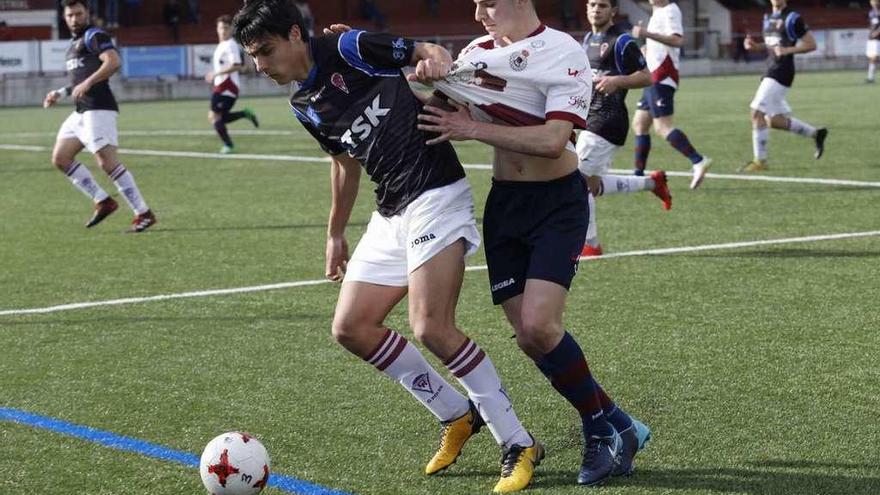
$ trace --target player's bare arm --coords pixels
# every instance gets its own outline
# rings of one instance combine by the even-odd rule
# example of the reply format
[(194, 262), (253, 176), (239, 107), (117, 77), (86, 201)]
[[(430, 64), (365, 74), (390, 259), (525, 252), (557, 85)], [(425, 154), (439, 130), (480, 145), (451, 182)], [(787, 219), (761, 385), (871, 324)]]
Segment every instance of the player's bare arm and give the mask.
[(326, 250), (325, 276), (335, 282), (340, 282), (344, 275), (349, 256), (345, 230), (357, 197), (361, 171), (361, 164), (356, 160), (347, 154), (340, 154), (331, 157), (331, 206), (328, 223)]
[(102, 63), (98, 70), (81, 83), (74, 87), (71, 93), (74, 99), (78, 99), (84, 97), (89, 90), (97, 83), (104, 81), (110, 78), (113, 74), (119, 70), (121, 64), (118, 52), (114, 49), (103, 51), (99, 57)]
[(665, 45), (678, 48), (682, 47), (684, 43), (684, 39), (682, 35), (678, 34), (665, 35), (648, 31), (643, 25), (642, 21), (639, 21), (637, 25), (632, 28), (632, 36), (641, 40), (650, 39), (656, 41)]
[(765, 42), (760, 42), (750, 35), (747, 35), (744, 41), (744, 46), (746, 50), (751, 51), (763, 51), (767, 48)]
[(429, 113), (420, 114), (418, 129), (438, 133), (438, 137), (428, 141), (428, 144), (436, 144), (444, 141), (465, 140), (477, 140), (495, 147), (518, 153), (555, 159), (562, 156), (573, 129), (572, 122), (557, 120), (550, 120), (541, 125), (516, 127), (476, 121), (471, 116), (468, 109), (450, 100), (450, 104), (455, 107), (455, 111), (448, 111), (432, 106), (425, 106), (424, 111)]
[(205, 76), (205, 80), (208, 82), (212, 82), (215, 77), (238, 72), (246, 72), (246, 66), (243, 64), (234, 64), (228, 68), (220, 71), (216, 72), (209, 71)]
[(652, 81), (650, 72), (646, 68), (628, 75), (608, 76), (603, 76), (594, 80), (594, 89), (607, 95), (611, 95), (621, 89), (632, 89), (643, 88), (651, 85)]
[(804, 36), (800, 38), (795, 46), (790, 47), (774, 46), (774, 52), (777, 57), (798, 54), (808, 53), (816, 50), (817, 46), (816, 40), (811, 32), (807, 32)]

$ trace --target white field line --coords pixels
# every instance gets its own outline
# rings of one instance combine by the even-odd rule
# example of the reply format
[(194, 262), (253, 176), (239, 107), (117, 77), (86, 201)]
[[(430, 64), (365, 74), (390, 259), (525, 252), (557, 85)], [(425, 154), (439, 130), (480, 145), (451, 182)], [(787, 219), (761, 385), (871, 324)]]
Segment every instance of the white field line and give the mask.
[[(137, 130), (119, 131), (118, 134), (122, 136), (216, 136), (216, 131), (207, 129), (201, 130), (176, 130), (163, 129), (159, 130)], [(268, 136), (293, 136), (296, 134), (292, 131), (274, 130), (246, 129), (238, 130), (230, 129), (229, 133), (235, 135)], [(56, 136), (56, 132), (48, 132), (37, 131), (33, 132), (19, 132), (5, 133), (4, 136), (24, 138), (31, 137), (52, 137)]]
[[(290, 162), (323, 163), (328, 163), (329, 159), (325, 157), (289, 155), (263, 154), (225, 154), (205, 152), (174, 151), (120, 148), (119, 153), (127, 155), (167, 157), (220, 159), (227, 160), (256, 160)], [(753, 175), (719, 174), (709, 173), (706, 178), (750, 181), (791, 183), (880, 188), (880, 182), (862, 181), (839, 179), (831, 179)], [(0, 144), (0, 150), (39, 152), (49, 152), (51, 148), (44, 146), (30, 145)], [(463, 168), (475, 170), (491, 170), (492, 166), (488, 164), (475, 164), (465, 163)], [(691, 177), (690, 172), (667, 172), (668, 176)], [(612, 169), (611, 173), (628, 175), (632, 172), (628, 170)]]
[[(207, 290), (100, 301), (67, 304), (41, 308), (2, 310), (0, 316), (38, 314), (42, 314), (94, 307), (130, 304), (176, 299), (248, 293), (330, 283), (325, 279), (320, 279), (225, 289)], [(605, 259), (638, 256), (664, 255), (714, 250), (736, 249), (760, 246), (801, 243), (880, 236), (880, 230), (872, 231), (765, 240), (656, 249), (611, 253), (596, 257), (581, 258), (585, 261), (591, 262)], [(467, 266), (465, 271), (482, 271), (487, 269), (486, 265)]]

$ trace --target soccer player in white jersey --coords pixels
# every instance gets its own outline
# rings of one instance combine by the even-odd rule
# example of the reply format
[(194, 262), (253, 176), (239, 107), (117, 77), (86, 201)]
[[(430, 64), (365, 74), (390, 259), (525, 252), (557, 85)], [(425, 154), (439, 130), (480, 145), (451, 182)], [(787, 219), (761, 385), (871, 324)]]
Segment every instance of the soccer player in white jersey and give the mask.
[(750, 105), (751, 115), (754, 159), (738, 169), (739, 172), (758, 172), (767, 170), (769, 127), (790, 132), (813, 140), (815, 145), (814, 158), (819, 159), (823, 155), (828, 132), (827, 128), (818, 128), (792, 116), (792, 110), (785, 98), (794, 81), (795, 75), (794, 55), (814, 51), (817, 46), (816, 40), (802, 17), (788, 6), (786, 0), (771, 0), (772, 12), (764, 16), (763, 25), (764, 42), (757, 42), (750, 35), (745, 39), (744, 45), (747, 50), (756, 51), (768, 50), (768, 68)]
[(869, 22), (869, 38), (866, 48), (866, 55), (868, 59), (868, 69), (866, 83), (874, 83), (877, 65), (880, 60), (880, 0), (871, 0), (871, 9), (868, 14)]
[(213, 89), (208, 118), (223, 143), (220, 152), (226, 154), (233, 153), (235, 148), (225, 125), (243, 118), (249, 119), (255, 127), (260, 127), (257, 118), (251, 108), (246, 108), (239, 112), (231, 112), (240, 92), (240, 80), (239, 73), (245, 70), (240, 47), (231, 36), (231, 28), (232, 16), (224, 15), (217, 19), (216, 28), (219, 41), (212, 58), (213, 70), (205, 75), (205, 80), (213, 84)]
[[(589, 62), (579, 43), (565, 33), (545, 27), (539, 20), (532, 0), (476, 0), (475, 18), (489, 34), (473, 41), (464, 49), (446, 78), (437, 77), (434, 85), (456, 108), (451, 111), (427, 104), (418, 128), (439, 134), (428, 142), (434, 144), (454, 140), (478, 140), (494, 147), (493, 179), (484, 214), (485, 248), (493, 303), (501, 305), (514, 330), (518, 345), (580, 415), (584, 440), (584, 453), (577, 482), (586, 485), (603, 484), (622, 463), (623, 442), (621, 433), (629, 433), (630, 442), (637, 442), (631, 419), (611, 401), (592, 376), (583, 352), (571, 333), (565, 331), (562, 321), (568, 290), (575, 275), (588, 224), (588, 188), (578, 169), (578, 159), (572, 140), (574, 128), (585, 129), (592, 84)], [(540, 461), (541, 452), (525, 448), (520, 462), (534, 464)]]
[(65, 174), (75, 187), (94, 201), (94, 212), (85, 227), (94, 227), (117, 209), (119, 205), (96, 181), (87, 167), (74, 158), (84, 148), (94, 155), (99, 165), (109, 177), (135, 213), (135, 217), (128, 232), (142, 232), (157, 223), (156, 217), (146, 203), (131, 173), (119, 162), (117, 154), (118, 138), (117, 126), (118, 106), (109, 84), (109, 79), (120, 67), (119, 55), (109, 35), (101, 29), (89, 24), (89, 13), (85, 0), (62, 0), (64, 19), (73, 36), (66, 55), (66, 64), (72, 85), (47, 93), (43, 103), (44, 108), (49, 108), (68, 95), (75, 99), (75, 110), (64, 122), (59, 130), (52, 154), (52, 164)]
[(634, 38), (646, 40), (645, 51), (648, 67), (651, 72), (653, 84), (644, 90), (633, 117), (632, 125), (635, 136), (635, 175), (643, 175), (651, 148), (651, 141), (649, 133), (652, 122), (654, 131), (674, 148), (690, 160), (692, 164), (693, 176), (689, 187), (694, 190), (701, 184), (711, 163), (711, 159), (702, 155), (693, 147), (685, 133), (673, 124), (674, 104), (674, 95), (679, 83), (679, 71), (680, 49), (684, 42), (681, 10), (678, 5), (667, 0), (649, 0), (653, 10), (647, 29), (640, 23), (631, 30)]

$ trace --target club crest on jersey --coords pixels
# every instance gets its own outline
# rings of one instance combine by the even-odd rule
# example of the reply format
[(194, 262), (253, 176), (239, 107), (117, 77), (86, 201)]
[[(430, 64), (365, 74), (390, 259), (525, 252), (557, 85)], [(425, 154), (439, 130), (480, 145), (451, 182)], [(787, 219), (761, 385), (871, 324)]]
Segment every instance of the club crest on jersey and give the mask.
[(424, 373), (415, 377), (413, 381), (411, 386), (412, 390), (432, 394), (434, 391), (430, 382), (428, 373)]
[(607, 42), (603, 42), (600, 46), (600, 57), (604, 57), (604, 56), (606, 52), (609, 47), (609, 45)]
[(392, 55), (394, 59), (400, 61), (405, 58), (405, 49), (406, 47), (405, 40), (401, 37), (396, 40), (392, 42), (392, 46), (393, 50)]
[(512, 53), (509, 59), (510, 67), (515, 71), (521, 71), (525, 70), (528, 64), (528, 58), (530, 54), (528, 50), (522, 50), (519, 52)]
[(348, 89), (343, 77), (340, 73), (336, 72), (331, 75), (331, 83), (337, 88), (342, 91), (346, 94), (349, 94), (349, 89)]

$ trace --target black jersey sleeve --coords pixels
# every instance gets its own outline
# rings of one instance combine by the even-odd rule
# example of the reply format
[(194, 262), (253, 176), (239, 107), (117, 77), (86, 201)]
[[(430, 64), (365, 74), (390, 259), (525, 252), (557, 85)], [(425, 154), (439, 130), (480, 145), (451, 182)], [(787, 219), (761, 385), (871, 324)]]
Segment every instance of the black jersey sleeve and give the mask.
[(642, 70), (647, 67), (644, 56), (635, 40), (628, 34), (623, 34), (616, 40), (615, 55), (616, 61), (618, 64), (619, 72), (623, 75), (629, 75)]
[(803, 37), (809, 30), (809, 28), (799, 13), (795, 12), (791, 12), (787, 17), (785, 21), (785, 27), (789, 38), (796, 41)]
[(340, 55), (349, 65), (372, 76), (393, 76), (398, 74), (399, 69), (410, 64), (415, 48), (415, 41), (406, 38), (384, 33), (374, 33), (357, 30), (352, 30), (342, 34), (339, 38), (338, 47)]
[(332, 141), (323, 136), (309, 119), (298, 110), (294, 108), (293, 111), (299, 121), (303, 126), (315, 139), (319, 144), (323, 151), (331, 155), (337, 155), (346, 152), (340, 143)]
[(92, 28), (87, 30), (84, 36), (84, 43), (89, 52), (96, 55), (99, 55), (105, 51), (116, 48), (115, 47), (112, 40), (108, 33), (98, 28)]

